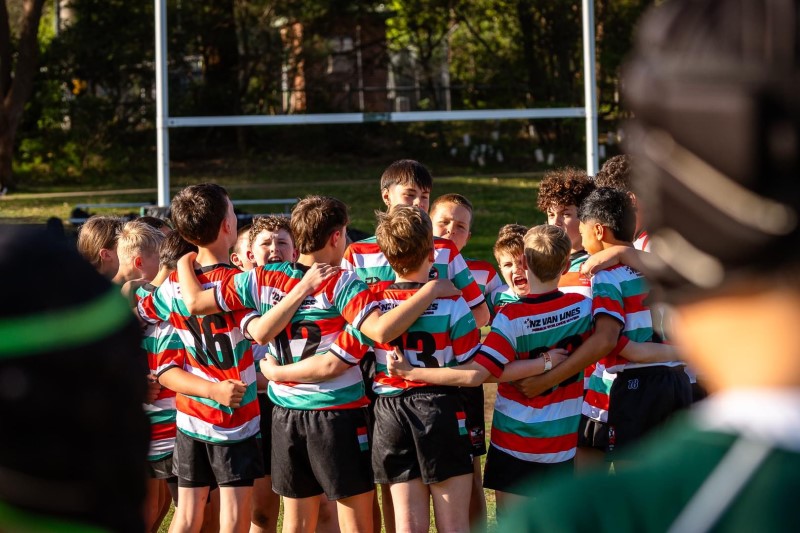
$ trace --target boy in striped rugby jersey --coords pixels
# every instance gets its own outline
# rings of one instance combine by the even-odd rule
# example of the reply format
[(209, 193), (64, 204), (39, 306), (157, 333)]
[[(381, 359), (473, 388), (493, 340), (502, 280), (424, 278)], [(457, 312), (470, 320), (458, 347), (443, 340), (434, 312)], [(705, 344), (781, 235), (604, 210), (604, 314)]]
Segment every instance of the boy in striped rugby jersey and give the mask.
[[(257, 437), (259, 430), (259, 409), (255, 397), (255, 371), (250, 343), (238, 328), (244, 312), (197, 316), (189, 313), (181, 297), (177, 274), (173, 272), (160, 287), (139, 302), (139, 314), (149, 323), (171, 322), (186, 349), (175, 353), (175, 359), (163, 363), (159, 376), (162, 385), (177, 392), (176, 405), (177, 434), (173, 462), (174, 472), (178, 478), (180, 503), (174, 518), (177, 530), (197, 530), (201, 526), (210, 485), (215, 482), (220, 486), (220, 528), (230, 530), (245, 527), (249, 521), (253, 479), (264, 475)], [(180, 235), (189, 242), (197, 245), (201, 282), (210, 286), (221, 283), (235, 269), (227, 263), (231, 246), (235, 243), (237, 222), (232, 204), (224, 188), (214, 184), (188, 186), (178, 193), (172, 201), (172, 218)]]
[[(272, 471), (273, 489), (284, 497), (284, 522), (287, 528), (312, 531), (316, 527), (321, 492), (337, 502), (339, 521), (343, 530), (371, 530), (373, 485), (369, 454), (363, 450), (359, 437), (368, 424), (365, 408), (367, 403), (358, 363), (367, 349), (365, 334), (380, 341), (388, 341), (403, 332), (439, 293), (452, 293), (452, 284), (445, 279), (432, 283), (404, 307), (384, 314), (366, 284), (356, 275), (333, 266), (340, 264), (346, 243), (347, 207), (341, 202), (331, 197), (309, 196), (297, 204), (293, 210), (290, 224), (299, 255), (297, 263), (268, 264), (248, 272), (232, 276), (214, 290), (199, 292), (200, 286), (184, 273), (185, 264), (181, 261), (179, 268), (188, 307), (196, 312), (206, 312), (212, 309), (256, 309), (243, 322), (243, 328), (259, 343), (270, 341), (270, 357), (261, 360), (262, 371), (269, 380), (269, 395), (274, 404), (272, 440)], [(287, 299), (291, 289), (305, 281), (313, 265), (324, 265), (335, 273), (318, 289), (308, 291), (296, 311), (277, 330), (263, 325), (276, 321), (277, 303)]]
[(242, 271), (246, 271), (255, 267), (255, 263), (250, 256), (250, 231), (251, 225), (244, 225), (237, 231), (237, 239), (230, 254), (230, 263)]
[(540, 184), (537, 200), (537, 206), (541, 212), (546, 214), (548, 224), (555, 225), (565, 230), (571, 242), (570, 259), (568, 271), (562, 275), (559, 287), (562, 292), (577, 292), (591, 298), (591, 288), (589, 278), (581, 275), (580, 266), (586, 261), (589, 256), (582, 244), (579, 229), (578, 209), (584, 199), (595, 189), (595, 185), (583, 171), (568, 167), (559, 170), (548, 172)]
[[(467, 387), (460, 390), (465, 406), (468, 431), (473, 448), (473, 486), (470, 501), (470, 524), (472, 528), (486, 527), (486, 504), (483, 488), (480, 456), (486, 455), (484, 401), (484, 392), (482, 384), (476, 387)], [(450, 240), (455, 244), (460, 253), (469, 241), (473, 220), (473, 205), (467, 198), (457, 193), (450, 193), (438, 197), (431, 206), (430, 213), (434, 236)], [(502, 280), (490, 263), (482, 260), (465, 258), (466, 263), (487, 302), (492, 292), (502, 285)]]
[[(588, 461), (597, 460), (601, 451), (610, 452), (622, 446), (626, 446), (665, 420), (674, 412), (687, 406), (691, 400), (691, 389), (675, 350), (672, 346), (649, 342), (652, 337), (652, 318), (645, 301), (649, 291), (647, 282), (641, 273), (625, 265), (599, 271), (592, 278), (593, 310), (595, 329), (590, 342), (584, 343), (563, 366), (548, 375), (529, 378), (520, 385), (528, 396), (537, 394), (570, 375), (572, 371), (596, 363), (584, 401), (581, 425), (581, 445), (599, 450)], [(608, 188), (598, 188), (584, 200), (579, 210), (580, 228), (584, 248), (592, 254), (614, 245), (630, 246), (635, 224), (635, 214), (629, 197), (623, 192)], [(606, 373), (619, 374), (610, 385), (603, 377)]]
[(492, 250), (505, 283), (494, 289), (487, 299), (489, 307), (494, 316), (504, 304), (516, 301), (529, 293), (529, 289), (524, 262), (524, 236), (529, 229), (521, 224), (505, 224), (498, 232), (498, 236)]
[[(176, 506), (178, 501), (177, 478), (173, 472), (173, 456), (176, 432), (176, 413), (175, 404), (176, 392), (162, 386), (154, 401), (143, 406), (151, 424), (150, 443), (148, 454), (148, 492), (146, 506), (146, 531), (157, 530), (169, 507), (170, 494)], [(147, 353), (149, 369), (152, 375), (157, 376), (165, 364), (169, 365), (176, 357), (175, 353), (184, 349), (183, 344), (170, 323), (166, 321), (158, 324), (148, 324), (144, 330), (143, 347)], [(178, 258), (187, 253), (197, 251), (197, 247), (188, 243), (175, 231), (163, 239), (157, 251), (160, 269), (154, 277), (135, 291), (136, 303), (150, 294), (167, 279), (170, 273), (175, 270)], [(124, 248), (124, 232), (120, 239), (120, 252)]]
[[(429, 170), (419, 162), (412, 160), (400, 160), (394, 162), (382, 173), (380, 186), (383, 203), (390, 209), (395, 205), (412, 205), (418, 207), (427, 213), (433, 181)], [(482, 293), (455, 244), (449, 240), (436, 238), (434, 242), (435, 257), (430, 274), (430, 279), (445, 278), (451, 279), (471, 308), (478, 325), (482, 326), (489, 322), (490, 315)], [(391, 284), (395, 278), (395, 274), (381, 250), (374, 236), (351, 244), (346, 251), (341, 265), (344, 269), (354, 271), (373, 289), (379, 290)]]
[[(462, 401), (457, 389), (433, 386), (388, 375), (387, 362), (396, 348), (403, 350), (414, 363), (429, 366), (449, 366), (467, 362), (476, 351), (480, 336), (470, 309), (461, 296), (435, 299), (402, 335), (388, 343), (375, 343), (376, 371), (373, 387), (378, 396), (375, 405), (372, 462), (377, 483), (388, 484), (394, 506), (395, 526), (398, 531), (427, 530), (430, 522), (429, 505), (432, 496), (437, 528), (441, 531), (464, 531), (468, 529), (468, 512), (473, 466)], [(377, 242), (396, 275), (396, 281), (379, 294), (381, 309), (397, 309), (421, 291), (427, 281), (433, 257), (433, 239), (431, 222), (426, 213), (417, 207), (397, 205), (380, 216), (376, 232)]]
[(578, 372), (546, 394), (530, 399), (521, 394), (509, 381), (546, 372), (561, 362), (590, 335), (592, 324), (590, 300), (580, 294), (559, 292), (559, 278), (568, 266), (571, 243), (565, 232), (556, 226), (540, 225), (527, 232), (524, 239), (524, 259), (529, 289), (523, 297), (502, 307), (494, 318), (491, 330), (474, 361), (455, 368), (412, 368), (401, 360), (389, 361), (390, 371), (410, 379), (442, 384), (471, 386), (489, 380), (503, 382), (498, 387), (484, 486), (496, 490), (498, 515), (526, 494), (518, 489), (520, 482), (531, 477), (570, 468), (575, 452), (582, 397), (582, 384)]

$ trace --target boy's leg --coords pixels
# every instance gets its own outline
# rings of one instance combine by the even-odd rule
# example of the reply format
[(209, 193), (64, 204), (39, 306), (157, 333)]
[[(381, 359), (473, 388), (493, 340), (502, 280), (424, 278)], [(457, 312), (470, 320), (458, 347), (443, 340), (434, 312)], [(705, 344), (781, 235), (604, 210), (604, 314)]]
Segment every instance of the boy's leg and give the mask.
[(243, 533), (249, 530), (251, 516), (252, 494), (252, 485), (244, 486), (220, 486), (219, 490), (220, 498), (220, 515), (219, 526), (221, 532)]
[(157, 532), (162, 522), (169, 511), (172, 500), (170, 490), (167, 484), (167, 481), (162, 479), (159, 488), (159, 512), (152, 530)]
[(320, 497), (320, 502), (316, 533), (340, 533), (339, 519), (337, 509), (337, 502), (329, 500), (325, 494), (321, 494)]
[(283, 523), (282, 531), (285, 533), (310, 533), (315, 531), (319, 512), (319, 495), (306, 498), (295, 498), (283, 497), (284, 506)]
[(280, 510), (280, 496), (275, 493), (272, 488), (271, 476), (265, 476), (255, 480), (253, 488), (253, 497), (250, 533), (274, 533), (277, 528), (278, 517)]
[(199, 532), (203, 523), (204, 513), (209, 491), (209, 487), (193, 487), (179, 486), (179, 500), (180, 504), (175, 510), (173, 517), (173, 523), (169, 530), (178, 533)]
[(466, 532), (470, 530), (469, 521), (469, 500), (472, 489), (472, 474), (466, 474), (452, 477), (442, 482), (430, 485), (430, 491), (433, 502), (435, 520), (437, 531), (444, 532)]
[(430, 493), (429, 486), (424, 484), (420, 477), (406, 482), (389, 484), (392, 500), (394, 505), (395, 529), (397, 533), (423, 533), (429, 531), (430, 525)]
[[(395, 518), (394, 507), (391, 495), (390, 485), (386, 484), (380, 484), (380, 496), (382, 508), (382, 512), (384, 529), (386, 533), (395, 533)], [(378, 532), (380, 532), (380, 527), (381, 509), (379, 506), (377, 516), (378, 518), (376, 526)], [(378, 505), (376, 500), (376, 506)]]
[(210, 489), (206, 502), (201, 533), (218, 533), (220, 529), (219, 525), (220, 505), (220, 492), (218, 487), (215, 486)]
[(469, 522), (472, 529), (482, 530), (486, 528), (487, 522), (487, 509), (485, 495), (483, 487), (481, 461), (480, 457), (473, 458), (473, 470), (471, 487), (469, 505)]
[(372, 505), (374, 498), (374, 491), (369, 492), (341, 499), (336, 502), (339, 527), (341, 532), (345, 533), (356, 532), (368, 532), (373, 530), (373, 524)]
[(160, 509), (161, 497), (160, 491), (162, 483), (161, 479), (148, 478), (146, 486), (145, 507), (145, 531), (150, 532), (157, 528), (157, 520)]

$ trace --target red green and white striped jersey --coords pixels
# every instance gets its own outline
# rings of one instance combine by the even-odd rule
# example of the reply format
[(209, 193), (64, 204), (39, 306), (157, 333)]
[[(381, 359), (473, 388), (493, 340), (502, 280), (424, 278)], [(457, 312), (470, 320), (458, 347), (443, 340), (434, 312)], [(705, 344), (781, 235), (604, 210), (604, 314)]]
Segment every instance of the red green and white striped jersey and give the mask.
[[(498, 384), (491, 434), (491, 445), (523, 461), (545, 463), (559, 463), (573, 458), (576, 451), (583, 393), (582, 373), (577, 373), (548, 392), (529, 399), (509, 383)], [(475, 360), (498, 378), (506, 365), (513, 361), (533, 358), (552, 348), (565, 348), (571, 353), (591, 334), (592, 322), (591, 300), (578, 294), (566, 294), (559, 291), (525, 297), (500, 309)]]
[[(152, 324), (168, 321), (174, 328), (185, 349), (181, 351), (163, 353), (158, 362), (159, 374), (176, 367), (213, 383), (235, 378), (245, 383), (246, 391), (239, 408), (225, 407), (214, 400), (178, 393), (176, 400), (177, 415), (176, 420), (178, 429), (193, 438), (215, 444), (223, 444), (241, 441), (258, 434), (260, 430), (260, 414), (256, 394), (256, 377), (250, 340), (245, 337), (239, 325), (245, 315), (244, 311), (233, 313), (226, 312), (209, 315), (189, 315), (181, 296), (177, 273), (173, 272), (161, 286), (138, 303), (138, 310), (143, 319)], [(239, 270), (227, 265), (218, 264), (204, 267), (194, 272), (204, 289), (218, 286)]]
[[(269, 352), (282, 366), (329, 351), (350, 366), (343, 374), (323, 382), (314, 383), (270, 382), (268, 388), (269, 397), (275, 404), (285, 408), (306, 410), (345, 409), (360, 407), (368, 404), (363, 381), (358, 363), (369, 348), (369, 341), (358, 329), (365, 318), (379, 306), (366, 284), (352, 272), (341, 271), (324, 283), (318, 292), (303, 301), (284, 331), (269, 344)], [(263, 315), (284, 298), (302, 278), (308, 267), (286, 263), (270, 264), (237, 274), (219, 287), (216, 294), (218, 305), (224, 310), (253, 309)], [(257, 315), (250, 314), (242, 326), (246, 329), (246, 323)]]
[[(427, 382), (409, 381), (397, 376), (389, 376), (387, 372), (387, 357), (394, 353), (394, 346), (400, 347), (411, 365), (430, 368), (451, 367), (468, 362), (476, 354), (480, 340), (480, 334), (471, 311), (462, 297), (435, 299), (427, 309), (411, 326), (404, 334), (390, 344), (375, 344), (376, 370), (373, 386), (374, 393), (384, 396), (396, 396), (408, 389), (430, 386)], [(391, 285), (379, 295), (381, 309), (385, 312), (396, 307), (413, 296), (424, 284), (416, 283), (396, 283)]]
[(491, 314), (493, 316), (506, 304), (518, 301), (519, 297), (514, 290), (505, 284), (501, 284), (490, 293), (487, 297), (487, 304)]
[(481, 292), (487, 301), (491, 293), (499, 287), (503, 285), (502, 279), (497, 273), (495, 269), (490, 262), (482, 260), (476, 259), (465, 258), (465, 261), (471, 273)]
[[(617, 265), (608, 269), (599, 271), (592, 277), (593, 305), (593, 316), (604, 313), (613, 317), (623, 324), (622, 335), (635, 342), (646, 342), (651, 340), (653, 331), (651, 314), (644, 302), (649, 293), (649, 286), (641, 273), (625, 265)], [(602, 357), (597, 363), (588, 381), (583, 409), (583, 414), (590, 418), (603, 422), (607, 422), (610, 389), (618, 371), (628, 366), (650, 366), (632, 364), (619, 355)]]
[[(431, 272), (431, 279), (444, 278), (450, 279), (457, 288), (462, 291), (462, 296), (470, 308), (474, 308), (484, 302), (484, 296), (474, 279), (465, 261), (451, 240), (434, 237), (434, 262)], [(383, 290), (394, 282), (395, 274), (373, 236), (367, 239), (350, 244), (345, 253), (341, 265), (343, 269), (354, 272), (374, 290), (376, 285), (378, 291)]]
[[(174, 450), (176, 431), (176, 392), (163, 387), (152, 404), (144, 404), (144, 409), (150, 423), (151, 433), (147, 461), (158, 461), (172, 454)], [(157, 376), (159, 372), (158, 362), (162, 360), (175, 358), (176, 352), (181, 352), (184, 348), (180, 339), (169, 322), (162, 322), (158, 324), (148, 324), (143, 331), (142, 347), (147, 352), (149, 371)], [(154, 291), (156, 287), (150, 284), (146, 284), (136, 290), (135, 295), (137, 303)]]

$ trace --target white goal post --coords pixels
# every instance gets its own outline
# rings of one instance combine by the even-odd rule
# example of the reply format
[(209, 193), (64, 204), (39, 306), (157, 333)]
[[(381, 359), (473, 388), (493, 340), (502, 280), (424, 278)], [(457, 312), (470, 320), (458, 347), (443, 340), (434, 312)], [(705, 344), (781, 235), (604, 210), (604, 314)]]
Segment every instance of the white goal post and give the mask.
[(508, 119), (574, 118), (585, 117), (586, 131), (586, 170), (590, 176), (596, 174), (599, 168), (598, 153), (597, 97), (596, 92), (594, 0), (582, 0), (583, 53), (584, 65), (584, 107), (437, 111), (420, 111), (376, 113), (337, 113), (282, 115), (255, 115), (203, 117), (170, 117), (168, 109), (167, 58), (167, 13), (166, 0), (155, 0), (156, 129), (157, 133), (158, 205), (164, 207), (170, 203), (169, 181), (169, 128), (184, 127), (301, 125), (320, 124), (346, 124), (376, 122), (474, 121)]

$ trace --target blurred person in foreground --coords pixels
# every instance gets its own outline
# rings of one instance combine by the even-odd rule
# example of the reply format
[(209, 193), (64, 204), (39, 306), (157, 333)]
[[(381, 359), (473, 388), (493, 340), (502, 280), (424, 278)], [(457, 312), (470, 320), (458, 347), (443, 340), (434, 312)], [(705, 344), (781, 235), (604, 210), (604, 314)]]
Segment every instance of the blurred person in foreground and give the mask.
[(140, 347), (141, 330), (118, 290), (66, 241), (54, 237), (41, 228), (0, 226), (0, 278), (6, 280), (0, 305), (0, 491), (0, 531), (106, 531), (139, 532), (144, 530), (145, 462), (149, 430), (141, 405), (145, 398), (146, 359)]
[(675, 337), (689, 361), (707, 376), (711, 396), (644, 444), (642, 462), (613, 476), (597, 473), (553, 483), (540, 499), (508, 519), (509, 530), (560, 531), (799, 531), (800, 517), (795, 502), (800, 486), (800, 216), (800, 4), (795, 0), (698, 0), (664, 2), (644, 18), (637, 45), (624, 73), (627, 104), (637, 119), (627, 127), (628, 150), (634, 155), (648, 212), (652, 251), (645, 267), (675, 311)]

